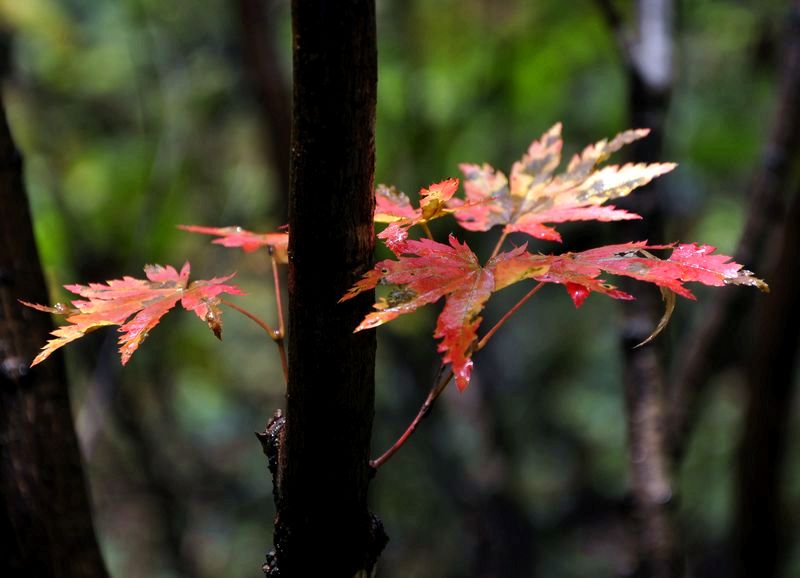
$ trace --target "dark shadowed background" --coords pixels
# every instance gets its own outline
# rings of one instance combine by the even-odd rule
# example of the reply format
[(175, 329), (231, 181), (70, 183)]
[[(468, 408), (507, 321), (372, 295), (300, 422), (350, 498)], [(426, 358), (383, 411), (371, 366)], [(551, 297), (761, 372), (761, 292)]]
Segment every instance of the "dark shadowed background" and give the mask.
[[(285, 223), (291, 52), (288, 2), (283, 0), (23, 0), (0, 0), (3, 48), (11, 54), (2, 89), (12, 129), (24, 157), (37, 237), (54, 303), (68, 297), (61, 284), (140, 275), (144, 263), (182, 264), (188, 258), (196, 275), (210, 277), (237, 271), (251, 308), (272, 321), (274, 314), (267, 257), (220, 248), (174, 228), (180, 222), (271, 231)], [(390, 538), (378, 575), (397, 578), (523, 576), (571, 578), (624, 576), (632, 570), (634, 549), (618, 327), (622, 305), (595, 295), (577, 312), (562, 288), (543, 289), (475, 359), (474, 382), (463, 394), (451, 387), (409, 444), (381, 470), (372, 485), (372, 508), (383, 520)], [(269, 472), (254, 435), (283, 403), (283, 380), (276, 350), (251, 322), (228, 311), (222, 344), (189, 314), (168, 315), (124, 370), (120, 366), (113, 331), (96, 332), (68, 352), (75, 416), (88, 469), (102, 550), (114, 576), (129, 578), (257, 577), (271, 538), (273, 510)], [(458, 173), (458, 162), (487, 162), (506, 172), (529, 144), (556, 121), (563, 121), (567, 157), (587, 144), (626, 129), (635, 115), (629, 95), (630, 72), (617, 39), (637, 40), (630, 2), (532, 0), (378, 0), (379, 77), (376, 181), (395, 185), (414, 197), (420, 188)], [(678, 162), (678, 170), (662, 179), (660, 194), (665, 233), (651, 242), (703, 241), (730, 255), (736, 250), (759, 172), (777, 161), (794, 168), (798, 151), (767, 144), (795, 101), (782, 99), (792, 18), (788, 0), (698, 0), (676, 3), (668, 106), (665, 110), (662, 160)], [(696, 577), (730, 576), (736, 559), (731, 541), (749, 521), (742, 511), (738, 454), (754, 371), (746, 372), (760, 317), (742, 316), (762, 297), (752, 290), (736, 312), (742, 323), (725, 333), (675, 480), (678, 536)], [(378, 330), (377, 404), (373, 447), (376, 455), (393, 442), (416, 412), (439, 368), (433, 339), (436, 305)], [(786, 577), (800, 575), (800, 541), (790, 539), (800, 520), (800, 459), (794, 377), (782, 402), (791, 408), (778, 465)], [(683, 362), (681, 351), (717, 292), (697, 289), (698, 303), (680, 300), (672, 324), (661, 337), (673, 375)], [(563, 227), (566, 250), (611, 242), (614, 224), (591, 223)], [(528, 289), (517, 287), (500, 293), (485, 311), (488, 325)], [(766, 243), (746, 265), (771, 282), (773, 246)], [(485, 258), (497, 237), (456, 232)], [(782, 211), (770, 206), (762, 238), (780, 230)], [(798, 179), (787, 177), (773, 205), (794, 196)], [(441, 239), (455, 223), (445, 218), (432, 224)], [(560, 251), (553, 243), (533, 242), (534, 250)]]

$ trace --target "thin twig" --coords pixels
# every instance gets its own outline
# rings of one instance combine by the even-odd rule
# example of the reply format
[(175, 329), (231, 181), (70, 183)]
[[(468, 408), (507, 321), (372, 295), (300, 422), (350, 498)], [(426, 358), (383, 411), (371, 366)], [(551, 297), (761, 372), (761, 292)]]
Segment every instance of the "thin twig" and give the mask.
[(391, 447), (378, 458), (370, 461), (370, 466), (377, 470), (389, 459), (397, 452), (413, 433), (419, 424), (430, 412), (434, 403), (439, 396), (453, 377), (453, 373), (450, 369), (433, 387), (422, 405), (417, 415), (405, 431)]
[(288, 362), (284, 340), (280, 339), (275, 341), (278, 347), (283, 371), (286, 383), (288, 383), (288, 375), (289, 371)]
[(271, 339), (275, 340), (275, 333), (271, 327), (264, 321), (261, 318), (247, 310), (221, 297), (220, 302), (225, 305), (237, 311), (246, 316), (255, 322), (268, 334)]
[(276, 344), (278, 347), (280, 354), (282, 366), (285, 379), (288, 381), (288, 365), (285, 353), (285, 348), (283, 342), (283, 337), (278, 335), (278, 332), (274, 330), (264, 321), (261, 318), (247, 310), (231, 302), (224, 299), (220, 299), (221, 303), (239, 312), (252, 320), (262, 328)]
[[(370, 465), (375, 469), (379, 468), (400, 449), (413, 433), (419, 424), (430, 412), (433, 404), (454, 376), (451, 368), (431, 389), (427, 397), (423, 403), (417, 415), (405, 431), (387, 451), (376, 459), (370, 461)], [(544, 286), (545, 282), (540, 282), (507, 312), (474, 347), (473, 353), (483, 349), (491, 338), (517, 310)]]
[(432, 233), (427, 223), (427, 222), (422, 221), (420, 224), (427, 237), (431, 240), (435, 240)]
[(509, 234), (504, 231), (500, 237), (491, 254), (490, 259), (494, 258), (500, 251), (504, 242)]
[(491, 338), (506, 322), (514, 313), (518, 310), (534, 295), (545, 285), (545, 282), (540, 282), (534, 287), (513, 306), (486, 334), (478, 343), (474, 349), (475, 352), (483, 349)]
[(270, 246), (269, 250), (271, 261), (274, 288), (278, 322), (278, 329), (274, 333), (273, 338), (278, 347), (284, 373), (288, 383), (288, 363), (285, 345), (285, 328), (282, 301), (280, 277), (278, 265), (274, 249)]
[(282, 302), (280, 276), (279, 273), (278, 265), (274, 250), (270, 246), (270, 253), (273, 277), (278, 323), (278, 331), (281, 338), (285, 337), (285, 328)]

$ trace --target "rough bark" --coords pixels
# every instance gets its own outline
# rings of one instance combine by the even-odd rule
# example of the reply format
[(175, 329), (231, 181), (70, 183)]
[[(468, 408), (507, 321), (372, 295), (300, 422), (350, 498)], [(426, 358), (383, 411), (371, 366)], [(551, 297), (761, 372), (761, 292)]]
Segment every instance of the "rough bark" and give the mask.
[(0, 107), (0, 260), (0, 441), (0, 491), (4, 510), (0, 517), (0, 532), (5, 538), (0, 541), (0, 574), (5, 578), (105, 578), (107, 574), (96, 541), (79, 450), (75, 434), (62, 359), (57, 353), (45, 363), (31, 370), (27, 368), (53, 327), (49, 318), (19, 305), (18, 298), (46, 304), (48, 297), (34, 239), (27, 199), (22, 178), (22, 160), (11, 137), (4, 110)]
[[(747, 217), (734, 257), (737, 262), (755, 267), (764, 258), (764, 250), (775, 222), (780, 222), (784, 212), (784, 197), (792, 175), (793, 163), (800, 151), (800, 1), (793, 0), (788, 20), (788, 34), (784, 50), (778, 105), (769, 138), (762, 154), (762, 159), (751, 180), (748, 192), (749, 206), (745, 213)], [(679, 353), (675, 372), (670, 389), (670, 416), (671, 450), (678, 464), (681, 460), (699, 412), (703, 392), (714, 373), (730, 362), (738, 360), (743, 351), (733, 348), (728, 336), (737, 332), (756, 298), (751, 291), (732, 287), (716, 293), (715, 299), (702, 316), (702, 321), (685, 342), (686, 344)]]
[(798, 346), (800, 342), (800, 303), (797, 298), (797, 288), (800, 283), (800, 232), (797, 225), (800, 220), (800, 193), (795, 195), (783, 227), (783, 233), (773, 249), (777, 259), (769, 274), (771, 293), (759, 303), (751, 351), (747, 364), (746, 383), (748, 397), (743, 436), (739, 451), (735, 531), (733, 548), (736, 558), (736, 577), (745, 578), (755, 576), (770, 578), (781, 576), (789, 542), (786, 530), (788, 526), (783, 491), (787, 440), (791, 410), (793, 403)]
[(319, 575), (348, 578), (369, 574), (385, 541), (380, 526), (367, 510), (367, 490), (372, 471), (368, 464), (374, 405), (375, 334), (371, 331), (352, 333), (370, 307), (373, 295), (338, 304), (340, 297), (372, 264), (374, 244), (373, 214), (374, 130), (377, 83), (377, 57), (374, 1), (295, 0), (292, 5), (294, 57), (294, 85), (291, 186), (289, 220), (289, 377), (285, 423), (279, 444), (276, 492), (275, 554), (266, 569), (267, 575), (294, 578)]

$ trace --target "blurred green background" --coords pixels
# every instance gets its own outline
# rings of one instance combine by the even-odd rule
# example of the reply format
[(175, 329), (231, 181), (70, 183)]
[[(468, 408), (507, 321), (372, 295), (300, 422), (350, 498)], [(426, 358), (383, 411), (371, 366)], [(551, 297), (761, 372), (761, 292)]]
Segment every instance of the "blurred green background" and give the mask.
[[(60, 285), (139, 274), (144, 263), (180, 264), (188, 258), (199, 277), (237, 272), (251, 308), (272, 321), (274, 301), (266, 258), (210, 246), (207, 239), (175, 230), (179, 222), (270, 231), (286, 222), (284, 190), (265, 114), (247, 68), (245, 29), (238, 2), (170, 0), (0, 0), (0, 15), (12, 61), (2, 89), (15, 137), (23, 152), (36, 232), (54, 302), (67, 298)], [(578, 313), (561, 288), (544, 289), (477, 357), (474, 384), (465, 392), (448, 391), (428, 421), (372, 484), (372, 508), (382, 517), (391, 539), (380, 563), (380, 577), (480, 577), (482, 557), (505, 555), (522, 576), (611, 577), (630, 571), (631, 530), (626, 519), (626, 450), (617, 334), (618, 304), (594, 295)], [(256, 577), (271, 540), (271, 482), (260, 447), (253, 436), (282, 403), (282, 379), (277, 354), (252, 323), (229, 311), (221, 344), (189, 314), (168, 316), (124, 370), (120, 368), (112, 332), (98, 332), (68, 351), (74, 408), (89, 470), (100, 540), (113, 575), (128, 578)], [(506, 172), (531, 141), (559, 119), (565, 124), (566, 153), (627, 128), (627, 78), (612, 37), (593, 0), (378, 0), (379, 86), (376, 181), (394, 184), (413, 196), (422, 186), (457, 174), (458, 162), (488, 162)], [(776, 0), (681, 2), (675, 48), (676, 80), (667, 122), (664, 158), (681, 166), (665, 179), (671, 199), (669, 237), (652, 242), (699, 240), (732, 252), (743, 220), (744, 194), (774, 113), (779, 43), (787, 4)], [(718, 376), (679, 478), (681, 535), (689, 552), (712, 566), (730, 531), (733, 464), (742, 411), (739, 370)], [(431, 334), (438, 306), (380, 328), (375, 453), (387, 447), (416, 413), (439, 363)], [(274, 85), (289, 94), (291, 54), (288, 1), (271, 0), (261, 38), (275, 48)], [(666, 340), (680, 341), (701, 307), (683, 300)], [(790, 516), (800, 521), (800, 451), (791, 449)], [(565, 238), (600, 239), (608, 223), (566, 227)], [(504, 292), (487, 308), (487, 323), (501, 315), (525, 287)], [(434, 229), (442, 236), (454, 222), (441, 220)], [(794, 552), (793, 569), (800, 574), (800, 552)], [(542, 241), (535, 250), (560, 250)]]

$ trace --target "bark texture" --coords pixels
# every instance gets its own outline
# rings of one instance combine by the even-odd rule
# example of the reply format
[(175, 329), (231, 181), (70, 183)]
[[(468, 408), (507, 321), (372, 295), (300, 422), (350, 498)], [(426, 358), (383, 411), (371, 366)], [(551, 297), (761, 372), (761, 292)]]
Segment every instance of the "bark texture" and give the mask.
[(22, 160), (11, 137), (4, 109), (0, 107), (0, 270), (0, 492), (3, 510), (0, 518), (0, 573), (5, 578), (106, 578), (107, 574), (96, 541), (79, 450), (73, 424), (62, 358), (57, 352), (47, 362), (32, 369), (27, 368), (52, 329), (50, 318), (19, 305), (18, 298), (46, 304), (48, 297), (35, 243), (22, 175)]
[(374, 407), (375, 332), (352, 333), (372, 304), (373, 294), (340, 304), (341, 295), (372, 265), (374, 245), (373, 213), (374, 129), (377, 88), (377, 57), (374, 0), (295, 0), (292, 5), (294, 56), (294, 82), (291, 185), (289, 220), (289, 377), (286, 415), (279, 445), (276, 497), (275, 555), (266, 573), (291, 578), (311, 576), (348, 577), (369, 575), (385, 540), (379, 525), (367, 510), (367, 488), (372, 473), (368, 464)]

